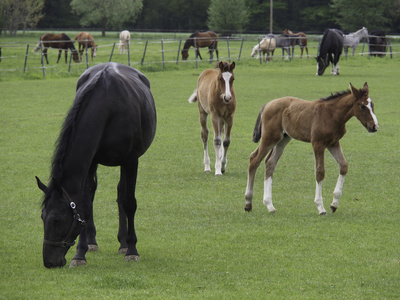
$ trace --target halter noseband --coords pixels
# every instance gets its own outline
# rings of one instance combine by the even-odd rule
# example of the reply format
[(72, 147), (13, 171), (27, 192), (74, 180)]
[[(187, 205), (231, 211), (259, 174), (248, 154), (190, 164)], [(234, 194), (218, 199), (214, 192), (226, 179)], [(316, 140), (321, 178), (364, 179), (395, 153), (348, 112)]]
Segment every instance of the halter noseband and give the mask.
[(83, 226), (85, 226), (86, 222), (80, 218), (80, 216), (77, 211), (75, 202), (72, 201), (64, 188), (62, 188), (63, 194), (64, 192), (67, 197), (67, 201), (68, 201), (74, 215), (73, 216), (73, 222), (69, 231), (67, 235), (63, 241), (59, 242), (50, 241), (45, 239), (43, 239), (43, 243), (49, 245), (66, 247), (70, 247), (74, 245), (75, 244), (75, 240), (72, 242), (67, 242), (68, 238), (69, 239), (73, 232), (78, 222)]

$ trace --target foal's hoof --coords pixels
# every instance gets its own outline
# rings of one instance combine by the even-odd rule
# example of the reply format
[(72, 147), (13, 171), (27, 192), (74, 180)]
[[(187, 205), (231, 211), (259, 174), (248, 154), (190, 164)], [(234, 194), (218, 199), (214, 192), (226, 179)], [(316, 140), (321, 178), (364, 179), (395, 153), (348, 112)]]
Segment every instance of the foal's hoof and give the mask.
[(320, 212), (319, 215), (323, 216), (321, 215), (327, 215), (327, 212), (325, 211), (324, 212)]
[(250, 212), (252, 210), (252, 206), (253, 205), (249, 204), (247, 205), (246, 205), (244, 209), (246, 210), (244, 211)]
[(130, 261), (139, 262), (140, 258), (139, 255), (126, 255), (125, 257), (125, 261)]
[(121, 248), (118, 250), (118, 254), (126, 254), (128, 249), (129, 248)]
[(87, 264), (86, 260), (83, 260), (73, 259), (71, 262), (69, 267), (71, 268), (81, 266), (85, 266)]
[(98, 245), (96, 244), (89, 244), (88, 247), (88, 252), (97, 252), (98, 250)]
[(337, 209), (337, 207), (331, 205), (330, 208), (333, 214), (334, 213), (335, 213)]

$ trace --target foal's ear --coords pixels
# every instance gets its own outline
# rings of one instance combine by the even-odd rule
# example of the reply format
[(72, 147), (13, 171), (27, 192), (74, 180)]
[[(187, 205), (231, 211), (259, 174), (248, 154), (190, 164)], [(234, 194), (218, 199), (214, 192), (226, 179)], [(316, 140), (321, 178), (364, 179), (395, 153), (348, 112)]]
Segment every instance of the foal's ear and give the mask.
[(369, 92), (369, 88), (367, 83), (366, 81), (363, 87), (363, 89), (367, 92)]
[(48, 189), (48, 187), (42, 183), (38, 177), (36, 176), (35, 176), (39, 189), (43, 191), (45, 194)]
[(354, 88), (354, 86), (350, 83), (349, 82), (351, 92), (356, 99), (360, 98), (362, 95), (358, 89)]
[(230, 65), (230, 70), (233, 71), (235, 67), (235, 62), (233, 61)]

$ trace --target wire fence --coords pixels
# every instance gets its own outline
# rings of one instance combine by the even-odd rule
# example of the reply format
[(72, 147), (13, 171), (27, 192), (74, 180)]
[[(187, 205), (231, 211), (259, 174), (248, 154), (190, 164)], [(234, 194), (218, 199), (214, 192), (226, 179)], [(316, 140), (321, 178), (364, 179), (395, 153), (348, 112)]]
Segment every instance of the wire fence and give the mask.
[[(251, 57), (251, 53), (258, 47), (258, 53), (262, 52), (261, 43), (265, 36), (236, 37), (220, 37), (217, 43), (213, 43), (210, 48), (198, 48), (199, 54), (190, 47), (188, 60), (182, 60), (182, 53), (186, 39), (175, 38), (163, 39), (149, 39), (141, 38), (129, 40), (124, 50), (119, 49), (121, 45), (119, 39), (96, 39), (96, 56), (92, 58), (90, 48), (86, 47), (81, 51), (82, 61), (75, 62), (72, 58), (73, 51), (67, 50), (67, 72), (81, 72), (93, 65), (108, 62), (116, 62), (139, 68), (144, 66), (151, 68), (166, 69), (173, 66), (182, 65), (188, 65), (198, 68), (202, 57), (204, 61), (211, 63), (219, 60), (234, 61), (256, 61), (263, 65), (266, 61), (259, 55)], [(43, 44), (35, 42), (28, 43), (20, 42), (0, 42), (0, 75), (9, 72), (37, 72), (46, 76), (46, 72), (62, 65), (64, 60), (59, 57), (66, 49), (50, 48), (46, 50)], [(290, 62), (296, 59), (313, 57), (317, 56), (322, 35), (307, 36), (305, 44), (297, 38), (274, 35), (280, 39), (288, 39), (289, 45), (266, 49), (275, 52), (270, 55), (275, 58), (267, 63), (271, 63), (278, 58), (285, 59)], [(374, 56), (386, 56), (392, 58), (400, 54), (400, 36), (386, 36), (386, 45), (380, 50), (371, 51), (375, 45), (369, 44), (367, 39), (361, 40), (356, 49), (355, 56), (364, 56), (370, 58)], [(283, 51), (288, 49), (296, 49), (289, 55)], [(39, 47), (40, 51), (35, 53), (31, 50)], [(49, 63), (43, 58), (46, 51)], [(346, 59), (351, 59), (350, 54), (344, 55)], [(299, 52), (302, 47), (304, 53)], [(349, 53), (353, 52), (350, 47)], [(216, 52), (218, 48), (218, 58)], [(59, 58), (59, 64), (56, 63)], [(282, 51), (282, 55), (278, 52)]]

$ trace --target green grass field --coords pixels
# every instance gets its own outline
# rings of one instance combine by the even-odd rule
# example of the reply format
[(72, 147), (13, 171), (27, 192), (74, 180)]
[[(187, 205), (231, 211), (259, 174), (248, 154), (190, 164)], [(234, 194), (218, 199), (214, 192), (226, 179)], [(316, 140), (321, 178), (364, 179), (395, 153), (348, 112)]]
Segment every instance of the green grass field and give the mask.
[[(276, 59), (271, 63), (261, 65), (250, 59), (236, 60), (235, 87), (238, 101), (226, 174), (220, 177), (203, 173), (203, 154), (197, 105), (186, 102), (196, 86), (198, 74), (210, 65), (203, 61), (196, 70), (194, 63), (170, 65), (163, 71), (158, 64), (156, 73), (148, 65), (141, 69), (149, 77), (159, 119), (156, 137), (149, 150), (140, 160), (137, 189), (138, 209), (136, 217), (137, 244), (141, 259), (140, 263), (126, 262), (117, 252), (119, 245), (116, 237), (118, 226), (116, 196), (119, 168), (99, 167), (99, 182), (94, 211), (98, 234), (99, 252), (87, 254), (88, 266), (47, 270), (42, 263), (43, 226), (40, 216), (42, 192), (36, 187), (35, 174), (47, 183), (54, 146), (63, 120), (74, 98), (77, 74), (64, 75), (64, 63), (58, 67), (62, 70), (43, 79), (39, 70), (25, 75), (2, 70), (0, 86), (0, 162), (2, 173), (0, 184), (0, 299), (121, 298), (182, 299), (398, 299), (400, 287), (400, 226), (399, 222), (400, 108), (398, 89), (400, 57), (370, 58), (359, 56), (340, 61), (341, 75), (333, 77), (328, 70), (323, 77), (315, 77), (316, 65), (313, 56), (309, 59), (296, 59), (292, 62)], [(348, 88), (349, 81), (359, 89), (367, 81), (380, 125), (378, 133), (369, 134), (355, 118), (347, 123), (347, 133), (341, 142), (349, 167), (339, 208), (335, 214), (320, 217), (313, 201), (315, 192), (314, 161), (311, 145), (293, 140), (288, 146), (274, 174), (273, 201), (277, 212), (271, 215), (262, 203), (264, 165), (257, 171), (252, 212), (244, 212), (248, 160), (250, 153), (257, 147), (251, 140), (253, 127), (260, 107), (269, 100), (288, 95), (313, 100)], [(330, 206), (339, 168), (327, 151), (326, 156), (326, 176), (323, 189), (326, 209)], [(72, 247), (67, 254), (67, 266), (76, 252)], [(210, 139), (210, 157), (215, 163), (212, 143)]]

